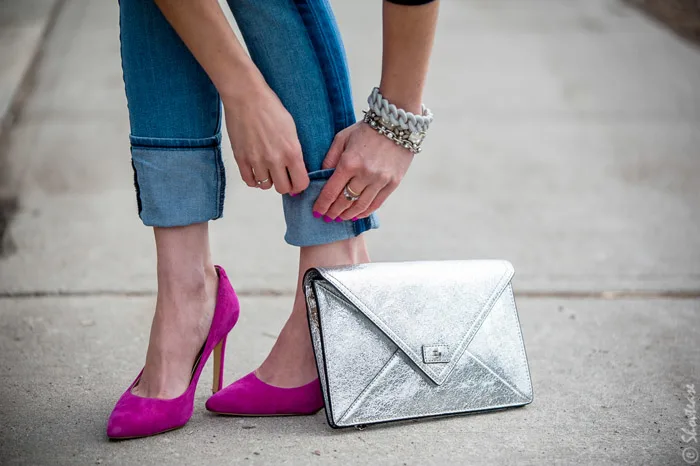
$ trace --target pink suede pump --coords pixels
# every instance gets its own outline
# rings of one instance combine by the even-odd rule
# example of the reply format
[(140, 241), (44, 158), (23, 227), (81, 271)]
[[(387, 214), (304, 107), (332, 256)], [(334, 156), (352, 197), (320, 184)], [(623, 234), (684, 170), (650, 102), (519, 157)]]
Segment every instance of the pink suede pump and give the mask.
[(139, 382), (142, 372), (119, 399), (109, 418), (107, 426), (107, 436), (111, 439), (124, 439), (146, 437), (182, 427), (188, 422), (192, 414), (196, 387), (202, 371), (210, 355), (214, 354), (213, 389), (214, 393), (222, 389), (226, 338), (231, 329), (235, 326), (239, 316), (239, 302), (223, 268), (215, 266), (219, 277), (218, 291), (214, 314), (209, 333), (193, 371), (191, 382), (185, 392), (177, 398), (167, 399), (144, 398), (133, 394), (132, 390)]
[(268, 416), (307, 415), (316, 413), (325, 406), (318, 378), (302, 387), (288, 388), (283, 388), (270, 385), (262, 381), (252, 372), (210, 397), (206, 404), (206, 409), (218, 414), (241, 416)]

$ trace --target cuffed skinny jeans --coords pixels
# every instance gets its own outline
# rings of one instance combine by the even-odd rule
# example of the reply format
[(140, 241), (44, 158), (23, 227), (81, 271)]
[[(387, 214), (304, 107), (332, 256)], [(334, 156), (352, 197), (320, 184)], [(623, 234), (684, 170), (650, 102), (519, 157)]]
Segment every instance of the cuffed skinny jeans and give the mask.
[[(145, 225), (162, 227), (181, 226), (213, 220), (222, 217), (225, 193), (225, 175), (221, 152), (221, 101), (214, 85), (152, 0), (120, 0), (120, 32), (122, 64), (130, 121), (131, 154), (139, 215)], [(325, 244), (353, 237), (379, 225), (375, 215), (355, 221), (327, 222), (313, 217), (312, 206), (333, 170), (320, 168), (335, 134), (355, 122), (345, 52), (333, 14), (327, 0), (227, 0), (254, 62), (294, 119), (310, 181), (309, 187), (297, 196), (282, 195), (286, 227), (285, 241), (296, 246)]]

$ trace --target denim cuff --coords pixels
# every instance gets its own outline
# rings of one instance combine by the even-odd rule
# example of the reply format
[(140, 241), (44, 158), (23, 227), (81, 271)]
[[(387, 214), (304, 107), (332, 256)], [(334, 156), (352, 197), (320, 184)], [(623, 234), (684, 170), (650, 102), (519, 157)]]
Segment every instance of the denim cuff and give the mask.
[(148, 226), (163, 227), (184, 226), (216, 219), (222, 216), (225, 191), (225, 174), (220, 147), (220, 139), (218, 135), (210, 138), (194, 139), (162, 139), (131, 137), (132, 162), (139, 214), (144, 224)]
[(334, 169), (328, 169), (309, 172), (310, 183), (307, 189), (296, 196), (283, 195), (283, 206), (287, 229), (284, 240), (289, 244), (295, 246), (310, 246), (330, 243), (355, 237), (368, 230), (378, 228), (379, 224), (377, 216), (373, 214), (366, 218), (355, 221), (327, 222), (313, 216), (313, 206), (323, 187), (334, 171)]

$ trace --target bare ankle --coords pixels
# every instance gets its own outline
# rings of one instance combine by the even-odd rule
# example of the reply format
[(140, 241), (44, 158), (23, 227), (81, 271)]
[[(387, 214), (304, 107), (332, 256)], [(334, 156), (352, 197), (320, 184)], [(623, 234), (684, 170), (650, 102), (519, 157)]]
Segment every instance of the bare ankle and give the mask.
[(204, 297), (212, 293), (212, 288), (218, 281), (218, 275), (213, 265), (198, 265), (189, 267), (179, 268), (163, 269), (158, 266), (158, 282), (159, 292), (170, 294), (175, 294), (181, 296)]
[(352, 238), (328, 244), (300, 248), (300, 264), (304, 266), (329, 266), (351, 264), (365, 263), (370, 261), (365, 241), (363, 236), (359, 236)]
[(159, 291), (168, 292), (199, 295), (207, 293), (212, 283), (217, 281), (217, 275), (211, 259), (208, 232), (208, 224), (206, 222), (180, 227), (154, 228), (157, 254), (157, 270)]

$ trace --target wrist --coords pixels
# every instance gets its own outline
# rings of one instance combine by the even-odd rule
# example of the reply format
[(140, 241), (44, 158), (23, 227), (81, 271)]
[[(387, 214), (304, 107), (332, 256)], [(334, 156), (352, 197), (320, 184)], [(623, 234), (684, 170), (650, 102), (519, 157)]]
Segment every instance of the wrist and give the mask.
[(242, 64), (227, 74), (223, 81), (215, 84), (224, 105), (225, 106), (235, 105), (239, 103), (258, 96), (262, 94), (267, 85), (266, 81), (255, 65), (251, 63), (249, 64)]
[(369, 108), (365, 113), (363, 121), (382, 135), (415, 154), (420, 152), (423, 140), (428, 129), (433, 120), (432, 112), (421, 104), (419, 105), (420, 111), (414, 112), (400, 106), (395, 102), (390, 101), (378, 88), (374, 88), (367, 100)]
[(422, 93), (420, 89), (411, 89), (404, 86), (395, 86), (390, 83), (385, 83), (383, 80), (379, 87), (382, 96), (398, 107), (415, 114), (420, 114), (422, 106)]

